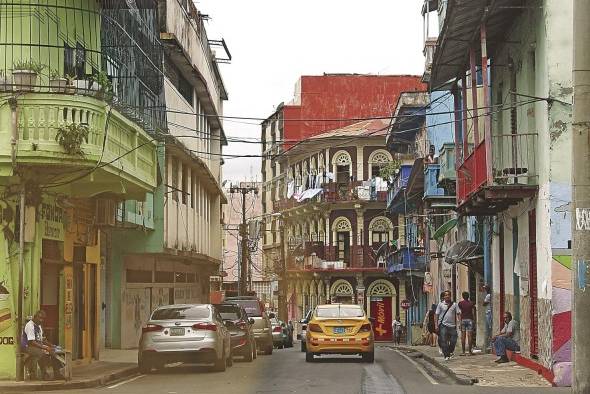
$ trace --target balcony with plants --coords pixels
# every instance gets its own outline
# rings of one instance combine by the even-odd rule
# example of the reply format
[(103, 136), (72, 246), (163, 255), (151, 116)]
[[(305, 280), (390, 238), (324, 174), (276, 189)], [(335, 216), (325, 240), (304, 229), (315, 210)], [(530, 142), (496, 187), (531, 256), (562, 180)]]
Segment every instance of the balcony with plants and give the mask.
[[(155, 35), (143, 25), (156, 10), (144, 2), (143, 8), (136, 13), (117, 2), (106, 0), (100, 3), (84, 1), (82, 6), (74, 6), (67, 2), (52, 4), (9, 4), (0, 6), (0, 11), (5, 17), (4, 28), (0, 33), (0, 105), (0, 132), (5, 143), (0, 145), (0, 160), (6, 164), (43, 167), (42, 171), (30, 171), (39, 176), (39, 182), (58, 191), (62, 188), (79, 196), (108, 192), (141, 198), (156, 185), (156, 138), (162, 135), (165, 125), (162, 97), (163, 77), (161, 66), (162, 50)], [(85, 188), (76, 187), (83, 181)]]

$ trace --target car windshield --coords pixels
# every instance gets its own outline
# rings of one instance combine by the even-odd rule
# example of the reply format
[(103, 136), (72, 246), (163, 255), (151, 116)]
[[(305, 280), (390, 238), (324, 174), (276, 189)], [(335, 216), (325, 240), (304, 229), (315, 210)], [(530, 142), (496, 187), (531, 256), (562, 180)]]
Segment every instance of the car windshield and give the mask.
[(325, 307), (317, 307), (316, 314), (317, 317), (326, 318), (343, 318), (364, 317), (364, 312), (361, 307), (355, 306), (327, 306)]
[(262, 312), (258, 300), (232, 300), (232, 302), (241, 305), (244, 309), (247, 315), (250, 316), (254, 317), (258, 317), (262, 316)]
[(223, 320), (238, 320), (240, 317), (239, 311), (236, 306), (221, 305), (217, 307), (217, 311), (218, 310)]
[(210, 317), (210, 309), (206, 306), (181, 306), (177, 307), (172, 307), (159, 309), (153, 312), (152, 320), (192, 320), (205, 319)]

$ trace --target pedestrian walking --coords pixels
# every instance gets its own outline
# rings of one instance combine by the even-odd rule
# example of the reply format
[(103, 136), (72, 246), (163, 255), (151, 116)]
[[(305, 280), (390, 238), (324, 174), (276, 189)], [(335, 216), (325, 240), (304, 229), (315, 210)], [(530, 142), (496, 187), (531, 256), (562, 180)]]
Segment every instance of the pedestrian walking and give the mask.
[(451, 291), (446, 291), (444, 295), (444, 301), (439, 304), (436, 311), (436, 321), (439, 338), (439, 344), (441, 345), (444, 359), (449, 360), (453, 355), (457, 339), (457, 328), (456, 330), (458, 316), (461, 312), (457, 304), (451, 300)]
[(463, 300), (459, 302), (460, 316), (461, 323), (460, 326), (461, 330), (461, 334), (462, 356), (466, 355), (465, 354), (466, 344), (467, 341), (468, 354), (472, 355), (473, 341), (473, 332), (475, 325), (475, 304), (470, 301), (470, 294), (467, 292), (463, 292), (462, 295)]
[(399, 316), (396, 316), (392, 323), (393, 332), (394, 336), (394, 343), (398, 345), (400, 345), (402, 330), (403, 330), (401, 321)]
[(437, 306), (437, 304), (432, 304), (430, 309), (428, 310), (426, 318), (426, 326), (428, 334), (428, 339), (427, 344), (432, 347), (436, 346), (438, 341), (438, 337), (436, 331), (435, 317)]
[(491, 293), (491, 289), (489, 285), (485, 283), (484, 290), (486, 294), (483, 302), (483, 306), (487, 309), (485, 310), (486, 316), (486, 320), (485, 343), (488, 344), (490, 340), (492, 333), (492, 308)]

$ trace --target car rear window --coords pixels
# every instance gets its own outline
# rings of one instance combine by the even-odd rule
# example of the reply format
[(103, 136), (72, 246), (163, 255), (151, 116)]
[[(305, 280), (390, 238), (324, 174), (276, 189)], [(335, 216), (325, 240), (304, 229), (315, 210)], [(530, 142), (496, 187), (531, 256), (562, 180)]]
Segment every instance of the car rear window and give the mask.
[(362, 317), (364, 316), (364, 312), (362, 308), (355, 306), (339, 306), (337, 307), (331, 306), (329, 307), (318, 307), (316, 311), (316, 316), (324, 318), (343, 318)]
[(240, 319), (239, 307), (228, 305), (220, 305), (216, 307), (220, 314), (223, 320), (236, 320)]
[(210, 309), (206, 306), (183, 306), (181, 307), (175, 307), (159, 309), (155, 311), (152, 316), (152, 320), (192, 320), (205, 319), (210, 317)]
[(258, 300), (233, 300), (230, 302), (235, 303), (241, 305), (244, 309), (247, 315), (253, 317), (258, 317), (262, 316), (262, 312)]

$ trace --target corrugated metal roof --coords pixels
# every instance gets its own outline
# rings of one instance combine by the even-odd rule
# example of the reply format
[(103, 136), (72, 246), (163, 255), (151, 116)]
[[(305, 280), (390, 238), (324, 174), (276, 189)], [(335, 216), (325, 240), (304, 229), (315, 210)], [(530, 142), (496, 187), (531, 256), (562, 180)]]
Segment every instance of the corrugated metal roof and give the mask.
[[(463, 74), (468, 69), (469, 61), (469, 48), (472, 43), (477, 43), (477, 62), (481, 63), (480, 39), (480, 26), (485, 21), (487, 29), (487, 39), (488, 57), (492, 57), (496, 47), (503, 42), (511, 24), (519, 14), (525, 0), (448, 0), (444, 23), (438, 38), (437, 46), (434, 55), (430, 85), (434, 89)], [(486, 6), (489, 1), (490, 5)]]
[(335, 137), (373, 136), (385, 136), (387, 133), (387, 129), (389, 125), (389, 119), (375, 119), (371, 120), (367, 120), (355, 123), (342, 128), (329, 131), (309, 138), (318, 140)]

